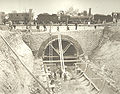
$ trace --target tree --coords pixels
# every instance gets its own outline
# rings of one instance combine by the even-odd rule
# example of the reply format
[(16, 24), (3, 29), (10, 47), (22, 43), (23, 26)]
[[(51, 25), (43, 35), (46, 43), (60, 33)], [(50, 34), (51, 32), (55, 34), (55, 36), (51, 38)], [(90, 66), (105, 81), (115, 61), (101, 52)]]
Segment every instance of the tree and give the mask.
[(66, 15), (70, 15), (73, 16), (78, 15), (79, 11), (79, 9), (75, 9), (72, 7), (70, 7), (65, 13)]

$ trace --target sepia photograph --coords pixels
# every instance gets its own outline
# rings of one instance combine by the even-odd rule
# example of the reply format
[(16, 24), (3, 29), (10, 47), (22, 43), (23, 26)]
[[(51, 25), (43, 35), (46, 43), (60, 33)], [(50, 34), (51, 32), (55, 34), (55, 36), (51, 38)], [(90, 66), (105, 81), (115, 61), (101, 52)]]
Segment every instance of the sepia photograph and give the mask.
[(120, 0), (0, 0), (0, 94), (120, 94), (120, 32)]

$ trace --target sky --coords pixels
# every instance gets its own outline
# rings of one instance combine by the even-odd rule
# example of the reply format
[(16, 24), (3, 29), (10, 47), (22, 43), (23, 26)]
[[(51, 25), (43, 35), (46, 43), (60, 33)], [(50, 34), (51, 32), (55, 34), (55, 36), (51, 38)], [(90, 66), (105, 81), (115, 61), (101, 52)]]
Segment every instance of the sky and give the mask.
[(0, 12), (2, 11), (6, 13), (9, 13), (15, 10), (18, 12), (26, 12), (30, 9), (33, 9), (34, 15), (36, 16), (41, 13), (48, 13), (53, 14), (51, 13), (56, 13), (61, 10), (66, 10), (71, 7), (73, 7), (75, 9), (79, 9), (79, 11), (87, 10), (87, 12), (89, 8), (92, 8), (92, 14), (111, 14), (111, 12), (120, 12), (120, 0), (0, 0)]

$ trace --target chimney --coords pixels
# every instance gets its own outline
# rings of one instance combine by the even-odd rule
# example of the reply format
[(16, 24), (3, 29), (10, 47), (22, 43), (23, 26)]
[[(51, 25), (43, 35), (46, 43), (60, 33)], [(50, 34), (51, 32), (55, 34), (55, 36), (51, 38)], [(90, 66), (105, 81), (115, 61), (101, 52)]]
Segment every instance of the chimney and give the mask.
[(89, 8), (89, 16), (91, 16), (91, 8)]
[(32, 13), (32, 9), (29, 9), (29, 13)]

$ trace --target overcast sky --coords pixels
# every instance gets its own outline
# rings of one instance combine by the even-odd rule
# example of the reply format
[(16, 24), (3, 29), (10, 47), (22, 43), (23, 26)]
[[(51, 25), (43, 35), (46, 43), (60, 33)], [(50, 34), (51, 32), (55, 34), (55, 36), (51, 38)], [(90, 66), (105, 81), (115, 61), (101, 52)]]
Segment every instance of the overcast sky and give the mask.
[(14, 10), (16, 10), (18, 12), (23, 12), (28, 11), (28, 9), (32, 8), (34, 13), (35, 13), (36, 16), (37, 14), (45, 12), (46, 13), (57, 13), (57, 11), (62, 10), (66, 10), (70, 7), (72, 6), (73, 8), (78, 9), (81, 11), (86, 10), (88, 11), (88, 8), (92, 8), (92, 12), (93, 14), (97, 13), (102, 14), (111, 14), (111, 12), (115, 11), (120, 12), (120, 0), (0, 0), (0, 11), (3, 11), (7, 13), (12, 12)]

